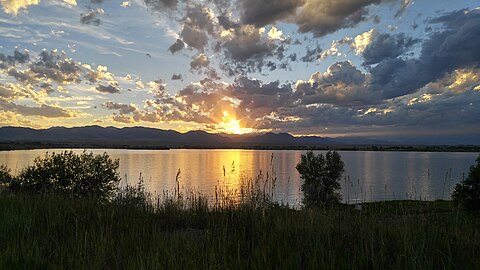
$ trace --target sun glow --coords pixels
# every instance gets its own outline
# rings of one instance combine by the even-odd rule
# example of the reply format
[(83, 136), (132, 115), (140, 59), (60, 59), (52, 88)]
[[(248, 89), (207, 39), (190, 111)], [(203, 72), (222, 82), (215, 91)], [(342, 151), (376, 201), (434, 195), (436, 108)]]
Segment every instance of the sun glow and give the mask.
[(224, 111), (223, 114), (222, 121), (218, 124), (221, 129), (224, 130), (229, 133), (236, 134), (243, 134), (253, 132), (253, 129), (249, 128), (245, 128), (241, 127), (240, 122), (240, 120), (238, 120), (234, 117), (230, 115), (227, 111)]

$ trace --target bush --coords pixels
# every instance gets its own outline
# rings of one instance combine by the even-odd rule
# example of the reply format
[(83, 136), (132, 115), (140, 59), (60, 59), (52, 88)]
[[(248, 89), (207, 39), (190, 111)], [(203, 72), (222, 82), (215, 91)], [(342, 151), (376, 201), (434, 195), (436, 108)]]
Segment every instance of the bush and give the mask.
[(9, 187), (13, 179), (10, 169), (5, 166), (6, 165), (0, 165), (0, 190), (4, 189)]
[(452, 195), (452, 199), (457, 203), (461, 204), (468, 210), (472, 210), (476, 211), (480, 210), (480, 154), (476, 160), (477, 164), (475, 166), (471, 166), (469, 172), (468, 177), (456, 185), (454, 191)]
[(340, 203), (341, 199), (341, 195), (337, 192), (341, 187), (340, 180), (344, 171), (344, 164), (339, 153), (335, 151), (328, 151), (325, 156), (323, 154), (315, 155), (311, 150), (305, 154), (301, 154), (301, 162), (295, 167), (304, 181), (301, 188), (304, 195), (303, 202), (306, 207), (319, 206), (328, 206)]
[(101, 199), (107, 199), (111, 198), (117, 188), (120, 181), (118, 170), (119, 164), (119, 160), (112, 160), (107, 153), (96, 155), (85, 151), (80, 154), (76, 154), (72, 151), (66, 151), (59, 154), (52, 153), (50, 156), (47, 152), (44, 158), (37, 158), (32, 166), (26, 167), (12, 183), (10, 189), (16, 191), (38, 193), (51, 193), (63, 195), (71, 197), (89, 197)]
[(112, 201), (115, 204), (120, 205), (123, 207), (128, 207), (140, 209), (144, 209), (148, 208), (151, 204), (151, 198), (149, 193), (145, 189), (143, 178), (140, 173), (139, 182), (134, 186), (128, 184), (124, 187), (119, 189), (115, 195)]

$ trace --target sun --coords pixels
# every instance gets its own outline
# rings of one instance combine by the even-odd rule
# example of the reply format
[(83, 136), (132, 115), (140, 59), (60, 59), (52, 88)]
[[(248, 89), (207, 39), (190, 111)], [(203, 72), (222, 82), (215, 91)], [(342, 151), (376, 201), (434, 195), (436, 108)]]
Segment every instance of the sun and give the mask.
[(236, 134), (242, 134), (249, 133), (253, 131), (253, 129), (249, 128), (245, 128), (241, 127), (240, 122), (241, 121), (234, 118), (236, 117), (232, 117), (227, 111), (224, 111), (223, 114), (222, 120), (219, 124), (220, 128), (222, 129), (229, 133)]

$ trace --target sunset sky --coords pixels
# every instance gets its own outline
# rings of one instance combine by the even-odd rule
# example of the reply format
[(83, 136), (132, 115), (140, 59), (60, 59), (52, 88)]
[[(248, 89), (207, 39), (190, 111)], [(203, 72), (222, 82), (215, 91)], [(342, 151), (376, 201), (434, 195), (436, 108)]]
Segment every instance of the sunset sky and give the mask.
[(239, 133), (272, 131), (327, 136), (359, 136), (389, 138), (435, 137), (457, 142), (477, 142), (480, 134), (480, 0), (246, 0), (127, 0), (0, 0), (0, 125), (45, 128), (53, 126), (144, 126), (185, 131), (198, 129), (213, 132)]

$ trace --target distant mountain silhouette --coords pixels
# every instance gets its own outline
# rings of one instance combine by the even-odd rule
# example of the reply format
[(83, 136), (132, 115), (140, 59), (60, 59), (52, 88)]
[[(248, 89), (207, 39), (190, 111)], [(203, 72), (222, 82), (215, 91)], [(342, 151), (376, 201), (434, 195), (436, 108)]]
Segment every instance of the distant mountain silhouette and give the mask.
[(316, 136), (302, 136), (296, 137), (286, 133), (272, 133), (235, 135), (229, 134), (214, 134), (203, 131), (190, 131), (185, 133), (181, 133), (176, 131), (142, 127), (128, 127), (124, 128), (91, 126), (73, 128), (57, 127), (36, 130), (36, 129), (17, 127), (0, 127), (0, 143), (38, 143), (61, 144), (72, 144), (76, 143), (87, 144), (110, 145), (121, 145), (132, 146), (136, 145), (151, 146), (178, 147), (233, 147), (237, 146), (248, 147), (277, 146), (314, 146), (327, 145), (354, 144), (382, 144), (382, 141), (364, 139), (359, 137), (355, 137), (351, 139), (347, 137), (339, 138), (328, 138)]

